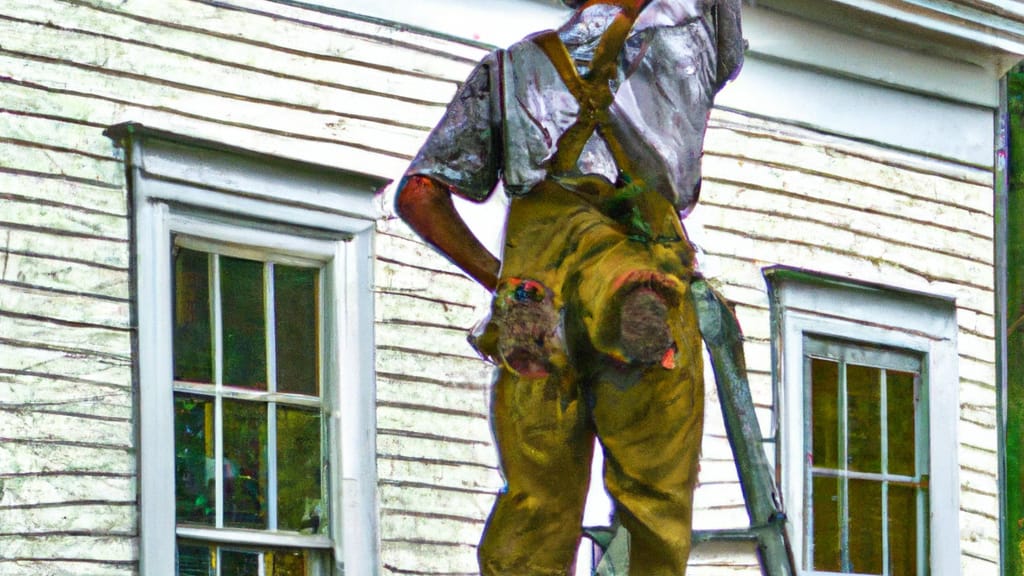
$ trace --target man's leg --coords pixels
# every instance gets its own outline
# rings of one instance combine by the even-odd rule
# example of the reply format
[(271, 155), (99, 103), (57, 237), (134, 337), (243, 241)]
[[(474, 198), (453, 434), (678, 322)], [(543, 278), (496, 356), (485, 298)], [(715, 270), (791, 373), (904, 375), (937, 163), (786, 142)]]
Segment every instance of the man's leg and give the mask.
[(703, 382), (700, 338), (692, 306), (687, 299), (671, 311), (669, 325), (677, 347), (671, 367), (660, 364), (627, 367), (625, 375), (621, 367), (606, 370), (593, 387), (593, 417), (605, 454), (605, 484), (615, 503), (618, 515), (630, 534), (630, 570), (632, 574), (647, 576), (683, 576), (690, 549), (693, 492), (696, 482), (703, 423)]
[[(692, 505), (703, 426), (703, 364), (698, 323), (689, 290), (692, 253), (681, 227), (675, 229), (679, 242), (638, 242), (630, 239), (610, 245), (604, 251), (578, 260), (570, 277), (575, 279), (566, 295), (568, 315), (581, 320), (569, 322), (571, 349), (584, 351), (586, 365), (593, 367), (587, 375), (589, 402), (596, 431), (605, 452), (605, 482), (623, 526), (630, 532), (630, 573), (646, 576), (684, 576), (691, 546)], [(587, 346), (574, 345), (585, 340)]]
[(582, 513), (588, 486), (593, 443), (593, 432), (587, 421), (571, 370), (556, 370), (543, 377), (522, 377), (510, 370), (502, 369), (494, 389), (492, 403), (492, 422), (506, 484), (491, 513), (478, 553), (482, 576), (565, 576), (573, 563), (580, 538)]

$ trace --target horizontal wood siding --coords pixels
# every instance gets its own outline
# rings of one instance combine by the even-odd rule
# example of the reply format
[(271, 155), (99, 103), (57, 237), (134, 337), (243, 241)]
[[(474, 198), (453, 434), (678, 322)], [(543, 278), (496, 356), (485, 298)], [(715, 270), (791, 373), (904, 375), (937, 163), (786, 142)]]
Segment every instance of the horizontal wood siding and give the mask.
[(378, 370), (378, 470), (382, 482), (381, 505), (383, 564), (385, 574), (420, 574), (471, 575), (477, 573), (475, 549), (495, 495), (501, 485), (488, 417), (488, 401), (492, 367), (481, 360), (465, 340), (470, 329), (483, 314), (488, 294), (415, 237), (402, 222), (389, 218), (378, 225), (376, 282), (380, 296), (377, 310)]
[[(109, 125), (130, 120), (183, 134), (384, 177), (397, 178), (483, 49), (380, 23), (266, 0), (4, 0), (0, 10), (0, 398), (0, 575), (68, 574), (126, 576), (137, 571), (136, 496), (129, 219), (123, 157), (100, 132)], [(993, 338), (991, 175), (729, 113), (716, 113), (709, 133), (702, 204), (692, 218), (703, 223), (707, 262), (743, 321), (755, 402), (766, 423), (771, 412), (770, 333), (762, 267), (781, 263), (957, 297), (961, 350), (961, 528), (964, 573), (991, 573), (998, 563)], [(487, 419), (491, 368), (476, 356), (464, 337), (486, 308), (486, 294), (389, 216), (378, 223), (374, 286), (376, 294), (377, 443), (383, 574), (475, 575), (475, 546), (501, 480)], [(738, 526), (746, 519), (713, 388), (710, 382), (696, 525), (703, 528)], [(758, 573), (751, 552), (709, 544), (694, 552), (693, 574)]]
[[(706, 142), (702, 199), (689, 224), (706, 254), (705, 266), (728, 299), (735, 301), (746, 339), (745, 347), (754, 398), (767, 433), (771, 411), (771, 368), (769, 307), (762, 269), (775, 263), (956, 298), (961, 379), (959, 437), (962, 573), (997, 573), (999, 560), (995, 388), (993, 262), (993, 194), (991, 173), (819, 134), (785, 125), (720, 111), (714, 113)], [(742, 524), (746, 519), (734, 471), (726, 466), (720, 448), (727, 445), (714, 396), (710, 393), (696, 525), (710, 527)]]
[[(112, 124), (131, 121), (195, 137), (388, 178), (397, 178), (484, 49), (344, 14), (304, 9), (265, 0), (4, 0), (0, 9), (0, 291), (0, 575), (68, 574), (123, 576), (137, 573), (137, 531), (129, 219), (123, 156), (101, 132)], [(425, 558), (441, 573), (471, 572), (474, 540), (498, 483), (486, 414), (486, 368), (467, 350), (456, 350), (473, 315), (467, 281), (451, 271), (432, 273), (427, 250), (398, 235), (383, 234), (377, 245), (382, 257), (378, 273), (379, 468), (384, 571), (423, 570)]]

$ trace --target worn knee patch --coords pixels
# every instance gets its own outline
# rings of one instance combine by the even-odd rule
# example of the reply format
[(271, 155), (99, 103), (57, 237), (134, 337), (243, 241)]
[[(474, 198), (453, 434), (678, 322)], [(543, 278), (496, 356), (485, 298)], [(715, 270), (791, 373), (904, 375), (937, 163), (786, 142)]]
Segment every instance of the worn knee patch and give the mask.
[(553, 356), (563, 349), (560, 325), (560, 315), (554, 306), (551, 291), (535, 280), (513, 278), (506, 281), (495, 294), (495, 304), (492, 320), (498, 327), (498, 351), (501, 361), (518, 374), (529, 377), (544, 376), (551, 372)]
[(669, 314), (679, 301), (678, 282), (669, 277), (649, 272), (640, 272), (629, 275), (619, 280), (619, 289), (624, 293), (620, 301), (619, 322), (619, 345), (623, 354), (630, 362), (642, 364), (660, 363), (666, 369), (674, 368), (676, 347), (669, 324)]
[(647, 364), (662, 361), (674, 343), (668, 324), (669, 309), (663, 297), (649, 288), (637, 288), (623, 299), (620, 327), (620, 342), (624, 354), (635, 362)]

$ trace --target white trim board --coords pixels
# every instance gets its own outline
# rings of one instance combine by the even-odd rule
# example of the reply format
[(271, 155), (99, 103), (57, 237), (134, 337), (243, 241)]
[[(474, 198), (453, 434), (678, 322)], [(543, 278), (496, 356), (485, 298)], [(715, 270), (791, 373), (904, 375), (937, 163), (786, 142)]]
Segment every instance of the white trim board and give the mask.
[(768, 60), (753, 54), (748, 57), (739, 78), (720, 93), (716, 100), (718, 106), (791, 123), (842, 136), (893, 147), (983, 168), (991, 168), (993, 164), (994, 111), (988, 108), (943, 100), (851, 78), (847, 78), (781, 62)]
[(748, 58), (780, 61), (868, 82), (974, 105), (996, 108), (999, 102), (998, 81), (1000, 76), (991, 68), (962, 59), (957, 60), (944, 57), (932, 52), (925, 52), (879, 42), (853, 32), (842, 30), (758, 6), (744, 6), (743, 11), (744, 36), (749, 42)]
[(1020, 8), (1014, 11), (992, 7), (988, 10), (982, 10), (967, 3), (946, 0), (746, 0), (746, 3), (775, 9), (849, 31), (858, 36), (870, 36), (883, 39), (895, 45), (903, 45), (930, 52), (939, 52), (955, 58), (971, 59), (990, 66), (994, 76), (999, 77), (1024, 57), (1024, 19), (1020, 15)]

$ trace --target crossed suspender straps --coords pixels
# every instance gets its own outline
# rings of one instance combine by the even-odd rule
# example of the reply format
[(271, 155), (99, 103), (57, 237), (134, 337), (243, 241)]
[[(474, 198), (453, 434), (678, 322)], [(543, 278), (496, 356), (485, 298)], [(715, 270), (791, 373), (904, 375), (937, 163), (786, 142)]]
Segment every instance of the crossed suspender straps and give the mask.
[[(548, 178), (561, 185), (570, 183), (593, 195), (602, 212), (623, 226), (629, 238), (646, 243), (678, 243), (685, 236), (674, 208), (669, 201), (656, 192), (648, 190), (646, 183), (633, 171), (633, 162), (615, 135), (609, 110), (614, 98), (609, 82), (618, 72), (618, 60), (639, 11), (626, 8), (615, 17), (602, 36), (595, 51), (589, 72), (581, 77), (567, 49), (556, 32), (546, 32), (533, 37), (533, 41), (546, 55), (580, 108), (576, 120), (559, 138), (547, 167)], [(586, 144), (595, 132), (602, 137), (618, 168), (618, 178), (610, 187), (604, 178), (578, 173), (577, 164)]]
[(572, 58), (556, 32), (552, 31), (539, 34), (533, 38), (534, 43), (543, 51), (578, 104), (579, 112), (575, 123), (566, 130), (557, 141), (554, 154), (549, 163), (548, 172), (554, 175), (564, 175), (573, 174), (582, 151), (595, 131), (603, 138), (616, 163), (620, 173), (630, 173), (631, 165), (628, 155), (615, 137), (612, 129), (609, 108), (614, 99), (609, 82), (618, 73), (618, 58), (639, 11), (624, 9), (613, 20), (604, 33), (595, 51), (590, 71), (582, 78), (579, 74)]

